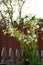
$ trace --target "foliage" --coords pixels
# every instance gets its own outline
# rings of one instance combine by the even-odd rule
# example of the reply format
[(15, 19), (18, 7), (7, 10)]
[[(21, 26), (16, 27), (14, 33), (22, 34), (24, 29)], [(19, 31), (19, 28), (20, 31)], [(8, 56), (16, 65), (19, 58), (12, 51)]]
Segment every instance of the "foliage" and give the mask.
[[(25, 58), (27, 59), (28, 58), (30, 61), (32, 65), (35, 65), (36, 64), (37, 65), (37, 64), (39, 60), (38, 60), (38, 57), (36, 56), (36, 52), (38, 48), (36, 43), (37, 43), (38, 34), (35, 33), (35, 30), (38, 28), (39, 28), (39, 25), (37, 25), (39, 21), (35, 18), (35, 16), (34, 16), (29, 20), (28, 16), (26, 16), (25, 18), (21, 18), (21, 11), (22, 11), (22, 8), (26, 0), (2, 0), (0, 1), (0, 8), (3, 5), (5, 8), (3, 10), (0, 10), (0, 17), (1, 17), (0, 21), (3, 21), (3, 24), (8, 26), (7, 27), (6, 30), (3, 30), (4, 34), (10, 34), (11, 36), (16, 37), (20, 43), (21, 45), (21, 47), (24, 51), (25, 52)], [(23, 30), (25, 28), (27, 29), (27, 35), (26, 35), (24, 33), (18, 30), (19, 29), (12, 26), (13, 23), (15, 23), (16, 24), (16, 21), (13, 21), (13, 15), (15, 11), (14, 7), (15, 7), (15, 5), (18, 5), (19, 18), (17, 19), (17, 22), (18, 24), (24, 24), (25, 26), (23, 26)], [(15, 4), (15, 2), (17, 3)], [(5, 9), (6, 8), (6, 9)], [(20, 22), (20, 23), (19, 23)]]
[[(29, 24), (29, 21), (35, 20), (35, 16), (33, 16), (29, 18), (29, 16), (24, 16), (26, 17), (15, 20), (12, 24), (15, 25), (24, 25)], [(37, 18), (36, 17), (36, 19), (37, 19)]]
[[(22, 8), (26, 0), (0, 0), (0, 22), (1, 22), (5, 25), (9, 25), (7, 24), (12, 23), (14, 22), (13, 17), (14, 14), (16, 10), (16, 6), (18, 6), (18, 10), (17, 8), (19, 14), (19, 18), (18, 16), (19, 20), (21, 18)], [(3, 6), (3, 10), (2, 8)], [(0, 24), (1, 24), (2, 23), (0, 23)]]
[[(4, 34), (9, 33), (7, 34), (11, 34), (11, 36), (16, 37), (20, 43), (21, 44), (21, 48), (24, 50), (25, 54), (25, 58), (27, 59), (27, 57), (30, 61), (32, 65), (37, 65), (38, 61), (39, 63), (39, 58), (37, 57), (36, 52), (38, 48), (36, 42), (37, 44), (37, 40), (38, 36), (35, 32), (36, 29), (39, 28), (39, 25), (37, 25), (38, 23), (38, 21), (35, 17), (35, 19), (28, 22), (29, 23), (27, 26), (27, 24), (22, 28), (27, 28), (27, 34), (26, 36), (23, 32), (19, 31), (16, 27), (15, 29), (11, 24), (9, 24), (4, 32)], [(29, 28), (28, 27), (29, 24)], [(26, 20), (26, 22), (27, 22), (27, 21)]]
[(43, 22), (43, 19), (39, 19), (39, 22)]
[(43, 65), (43, 62), (41, 62), (41, 65)]

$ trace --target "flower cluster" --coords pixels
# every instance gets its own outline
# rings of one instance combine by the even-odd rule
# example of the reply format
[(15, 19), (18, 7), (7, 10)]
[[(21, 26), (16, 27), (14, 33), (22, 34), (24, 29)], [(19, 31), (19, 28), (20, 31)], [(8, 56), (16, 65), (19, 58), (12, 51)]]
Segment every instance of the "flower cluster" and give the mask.
[[(26, 28), (27, 30), (27, 35), (22, 32), (19, 30), (17, 30), (19, 29), (14, 27), (10, 24), (9, 24), (4, 32), (5, 33), (6, 32), (12, 36), (17, 38), (21, 45), (21, 47), (24, 51), (25, 49), (26, 54), (27, 52), (26, 59), (28, 57), (32, 63), (34, 59), (35, 60), (34, 56), (36, 57), (36, 55), (34, 55), (36, 52), (37, 48), (38, 48), (36, 42), (37, 44), (37, 40), (38, 36), (35, 32), (36, 29), (40, 27), (39, 26), (37, 23), (38, 23), (38, 20), (34, 19), (36, 20), (32, 20), (28, 22), (30, 23), (22, 28)], [(29, 27), (29, 28), (28, 29), (28, 27)], [(28, 55), (28, 56), (27, 57), (27, 55)]]

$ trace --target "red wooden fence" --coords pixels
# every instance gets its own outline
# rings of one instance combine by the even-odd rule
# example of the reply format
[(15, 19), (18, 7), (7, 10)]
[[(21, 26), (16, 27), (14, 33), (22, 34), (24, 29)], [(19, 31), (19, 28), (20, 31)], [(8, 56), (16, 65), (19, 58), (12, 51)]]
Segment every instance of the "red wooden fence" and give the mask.
[[(15, 53), (16, 49), (19, 49), (20, 55), (21, 53), (20, 45), (17, 39), (9, 36), (10, 35), (3, 35), (5, 34), (1, 31), (5, 28), (4, 27), (0, 27), (0, 61), (1, 59), (1, 51), (3, 47), (6, 47), (7, 53), (9, 52), (9, 48), (12, 48), (14, 52), (14, 56), (15, 58)], [(38, 40), (39, 52), (40, 52), (39, 55), (41, 52), (42, 49), (43, 51), (43, 31), (42, 33), (39, 29), (38, 31), (39, 36)], [(26, 35), (27, 33), (26, 29), (23, 29), (23, 26), (17, 26), (19, 30), (23, 31)], [(40, 24), (40, 28), (42, 28), (43, 26), (43, 24)]]

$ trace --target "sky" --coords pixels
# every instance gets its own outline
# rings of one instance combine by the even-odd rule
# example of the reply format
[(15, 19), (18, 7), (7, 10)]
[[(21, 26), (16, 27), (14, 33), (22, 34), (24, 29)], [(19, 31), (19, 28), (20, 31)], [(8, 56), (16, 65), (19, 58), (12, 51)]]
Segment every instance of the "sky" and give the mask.
[(32, 1), (27, 0), (24, 7), (22, 11), (22, 16), (32, 14), (32, 15), (36, 15), (36, 17), (41, 18), (43, 18), (43, 0), (30, 0)]
[[(32, 15), (32, 16), (36, 15), (37, 18), (43, 18), (43, 0), (26, 0), (26, 1), (22, 9), (22, 17), (24, 17), (26, 15)], [(15, 20), (18, 16), (17, 8), (16, 7), (16, 11), (13, 16), (13, 20), (15, 17)], [(0, 8), (3, 10), (3, 7)], [(5, 8), (5, 7), (4, 6), (4, 8)]]

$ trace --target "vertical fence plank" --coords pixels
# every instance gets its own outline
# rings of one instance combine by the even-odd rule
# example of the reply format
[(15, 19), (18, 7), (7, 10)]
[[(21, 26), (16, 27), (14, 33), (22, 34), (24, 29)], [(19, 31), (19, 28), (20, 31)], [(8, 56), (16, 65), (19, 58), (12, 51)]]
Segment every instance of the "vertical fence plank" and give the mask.
[[(21, 52), (20, 45), (17, 39), (9, 36), (10, 35), (4, 35), (2, 31), (2, 30), (6, 28), (3, 27), (0, 27), (0, 55), (1, 53), (1, 51), (3, 47), (6, 47), (8, 53), (9, 49), (9, 48), (13, 48), (14, 54), (15, 56), (15, 52), (18, 47), (19, 50), (21, 54)], [(40, 33), (39, 36), (38, 40), (39, 52), (39, 54), (42, 49), (43, 51), (43, 31), (42, 33), (38, 32)], [(18, 29), (21, 29), (19, 30), (24, 31), (24, 33), (26, 33), (27, 35), (26, 29), (23, 29), (23, 26), (19, 26), (19, 28), (17, 25)], [(42, 28), (43, 26), (43, 24), (40, 24), (40, 28)], [(1, 55), (0, 56), (0, 61), (1, 59)]]

